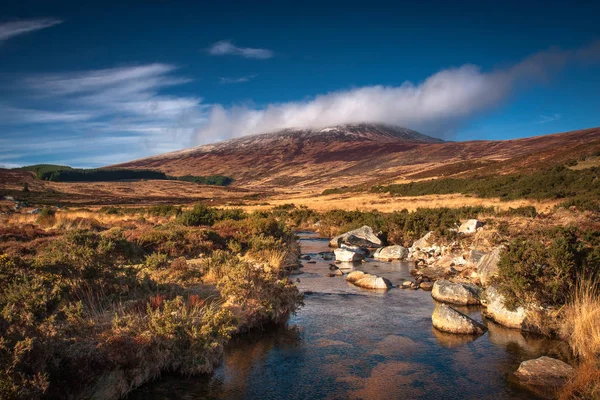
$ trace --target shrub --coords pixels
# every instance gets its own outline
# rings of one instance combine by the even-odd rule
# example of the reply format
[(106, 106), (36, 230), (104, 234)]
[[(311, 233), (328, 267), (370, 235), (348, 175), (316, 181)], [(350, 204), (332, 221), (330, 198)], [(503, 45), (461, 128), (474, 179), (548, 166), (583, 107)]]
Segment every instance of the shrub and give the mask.
[(168, 259), (168, 255), (163, 253), (154, 252), (147, 256), (146, 256), (144, 264), (147, 268), (154, 270), (164, 268), (169, 265)]
[(574, 289), (579, 276), (588, 276), (598, 280), (596, 266), (600, 256), (600, 232), (581, 232), (574, 228), (559, 228), (543, 232), (538, 237), (519, 238), (513, 239), (501, 256), (499, 263), (499, 275), (498, 280), (501, 290), (506, 297), (506, 305), (511, 308), (522, 305), (535, 304), (543, 306), (553, 306), (565, 304)]
[(149, 229), (142, 229), (131, 231), (127, 233), (131, 241), (140, 247), (147, 253), (158, 252), (167, 254), (172, 257), (186, 256), (195, 257), (202, 253), (209, 253), (213, 250), (225, 247), (226, 243), (222, 237), (214, 231), (203, 228), (195, 227), (189, 227), (174, 223), (162, 224)]
[(178, 216), (177, 221), (182, 224), (188, 226), (198, 226), (202, 225), (211, 226), (215, 223), (215, 210), (209, 207), (202, 203), (198, 203), (191, 210), (183, 212)]
[(44, 207), (40, 212), (36, 220), (36, 223), (40, 225), (40, 226), (49, 227), (53, 226), (56, 222), (55, 211), (52, 209), (48, 207)]
[(166, 217), (171, 216), (178, 216), (182, 211), (181, 207), (177, 207), (172, 205), (157, 205), (147, 209), (147, 214), (154, 216), (162, 216)]
[(241, 324), (247, 329), (267, 323), (283, 323), (291, 313), (295, 312), (297, 308), (303, 304), (303, 297), (296, 288), (287, 278), (279, 280), (276, 274), (245, 262), (239, 262), (232, 265), (217, 285), (222, 295), (228, 302), (241, 310), (245, 320)]

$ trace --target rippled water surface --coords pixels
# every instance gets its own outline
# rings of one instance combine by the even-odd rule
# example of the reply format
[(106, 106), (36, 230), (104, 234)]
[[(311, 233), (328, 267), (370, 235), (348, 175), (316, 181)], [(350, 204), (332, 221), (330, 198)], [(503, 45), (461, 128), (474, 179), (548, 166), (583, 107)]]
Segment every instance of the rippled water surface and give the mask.
[[(502, 328), (488, 321), (489, 332), (477, 338), (442, 333), (432, 328), (431, 317), (434, 305), (429, 292), (396, 289), (385, 292), (363, 290), (345, 282), (343, 277), (328, 277), (330, 261), (324, 260), (318, 253), (328, 251), (328, 241), (310, 233), (299, 233), (303, 254), (309, 254), (316, 264), (305, 263), (297, 284), (301, 291), (308, 291), (304, 306), (285, 328), (244, 336), (233, 341), (226, 351), (223, 362), (213, 375), (187, 378), (168, 377), (147, 385), (132, 393), (130, 399), (343, 399), (347, 398), (366, 399), (420, 398), (435, 399), (528, 399), (533, 397), (514, 384), (510, 377), (521, 361), (545, 355), (558, 355), (563, 347), (562, 343)], [(379, 262), (371, 260), (367, 263), (344, 266), (385, 276), (395, 284), (410, 278), (410, 265), (405, 262)], [(480, 308), (459, 309), (481, 322)]]

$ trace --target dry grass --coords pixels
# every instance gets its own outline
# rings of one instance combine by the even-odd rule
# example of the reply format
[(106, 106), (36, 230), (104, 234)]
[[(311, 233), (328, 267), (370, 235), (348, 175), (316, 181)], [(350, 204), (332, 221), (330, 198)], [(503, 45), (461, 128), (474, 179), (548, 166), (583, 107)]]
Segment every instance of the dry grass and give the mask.
[(562, 335), (567, 338), (574, 354), (580, 359), (580, 363), (577, 367), (573, 377), (561, 390), (557, 396), (561, 399), (600, 399), (600, 292), (597, 287), (593, 286), (592, 281), (584, 279), (580, 282), (571, 302), (563, 309), (564, 317), (561, 329)]
[(593, 156), (595, 157), (590, 157), (585, 160), (581, 161), (579, 161), (576, 165), (569, 167), (570, 169), (575, 170), (580, 170), (588, 168), (596, 167), (600, 166), (600, 156)]
[(575, 355), (583, 359), (588, 360), (600, 357), (600, 291), (588, 280), (582, 280), (579, 285), (573, 296), (573, 300), (563, 309), (564, 319), (561, 329), (562, 334), (569, 342)]
[(540, 212), (551, 210), (557, 202), (552, 200), (543, 202), (527, 199), (511, 201), (501, 201), (497, 199), (485, 199), (457, 194), (447, 195), (432, 195), (413, 197), (396, 197), (385, 194), (371, 193), (349, 193), (341, 195), (333, 195), (321, 196), (316, 193), (310, 193), (301, 195), (281, 194), (273, 198), (267, 199), (269, 205), (252, 205), (244, 207), (247, 211), (262, 210), (268, 209), (273, 206), (289, 203), (306, 206), (316, 211), (327, 211), (337, 209), (369, 211), (376, 210), (383, 212), (390, 212), (405, 209), (413, 211), (419, 208), (433, 208), (442, 207), (457, 208), (465, 206), (492, 206), (503, 210), (532, 205)]
[(600, 366), (597, 361), (584, 361), (577, 367), (573, 377), (559, 392), (557, 397), (561, 400), (596, 400), (600, 399)]

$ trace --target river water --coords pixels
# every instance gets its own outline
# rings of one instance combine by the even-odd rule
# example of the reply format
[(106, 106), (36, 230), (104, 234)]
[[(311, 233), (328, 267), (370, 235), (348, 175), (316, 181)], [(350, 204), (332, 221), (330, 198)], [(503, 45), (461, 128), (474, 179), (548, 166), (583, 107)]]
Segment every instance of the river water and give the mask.
[[(391, 399), (399, 398), (450, 399), (530, 399), (534, 396), (516, 385), (510, 377), (522, 361), (545, 355), (560, 357), (564, 352), (564, 343), (507, 329), (486, 321), (489, 331), (478, 338), (440, 333), (432, 327), (431, 319), (434, 303), (429, 292), (397, 289), (381, 292), (360, 289), (346, 282), (343, 277), (328, 277), (330, 261), (324, 260), (318, 253), (329, 251), (328, 240), (308, 232), (299, 232), (302, 254), (309, 254), (315, 264), (305, 262), (301, 274), (294, 276), (301, 291), (306, 292), (305, 304), (285, 327), (238, 337), (228, 346), (222, 363), (211, 376), (190, 377), (170, 376), (144, 386), (131, 394), (130, 399)], [(365, 264), (347, 265), (352, 268), (386, 277), (396, 284), (411, 277), (408, 271), (413, 267), (405, 262), (379, 262), (372, 260)], [(458, 308), (477, 320), (482, 321), (480, 308)]]

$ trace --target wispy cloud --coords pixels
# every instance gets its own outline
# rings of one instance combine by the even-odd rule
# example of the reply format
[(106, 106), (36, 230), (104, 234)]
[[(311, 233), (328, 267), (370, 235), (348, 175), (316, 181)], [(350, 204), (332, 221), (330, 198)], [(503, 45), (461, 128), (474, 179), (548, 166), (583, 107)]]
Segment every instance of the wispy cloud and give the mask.
[(473, 116), (500, 104), (517, 88), (522, 88), (548, 78), (571, 61), (588, 62), (600, 54), (600, 47), (597, 42), (583, 49), (573, 50), (552, 49), (534, 54), (511, 67), (484, 73), (478, 66), (468, 64), (457, 68), (446, 69), (436, 73), (419, 83), (405, 82), (398, 86), (370, 86), (338, 91), (320, 95), (308, 100), (269, 104), (261, 109), (239, 104), (228, 108), (219, 105), (212, 106), (208, 123), (198, 129), (196, 139), (197, 144), (291, 127), (308, 128), (360, 122), (385, 123), (405, 126), (437, 136), (443, 136)]
[(254, 74), (256, 75), (249, 75), (235, 78), (231, 77), (220, 77), (218, 81), (222, 84), (227, 84), (244, 83), (249, 81), (255, 78), (258, 75)]
[(0, 42), (14, 37), (50, 27), (62, 23), (63, 21), (51, 18), (45, 18), (43, 19), (31, 19), (0, 23)]
[(537, 122), (537, 124), (543, 124), (551, 122), (558, 120), (562, 118), (562, 115), (557, 113), (550, 115), (540, 115), (539, 119)]
[(257, 59), (266, 59), (274, 57), (274, 53), (272, 50), (260, 48), (239, 47), (235, 45), (230, 41), (225, 40), (214, 43), (208, 50), (209, 54), (217, 56), (232, 55), (241, 56), (241, 57)]
[[(142, 65), (83, 71), (29, 75), (17, 81), (16, 85), (20, 87), (20, 98), (0, 99), (0, 125), (15, 132), (45, 132), (46, 136), (36, 138), (33, 147), (13, 138), (0, 143), (0, 156), (12, 151), (28, 154), (63, 154), (66, 150), (77, 151), (85, 150), (94, 154), (106, 153), (123, 155), (125, 148), (129, 158), (110, 157), (116, 161), (125, 161), (130, 158), (177, 149), (191, 145), (193, 133), (198, 126), (205, 122), (205, 107), (200, 97), (168, 95), (163, 90), (190, 82), (190, 79), (177, 75), (177, 66), (166, 64), (147, 64)], [(23, 103), (37, 105), (24, 107), (18, 105)], [(93, 160), (109, 159), (97, 157)]]

